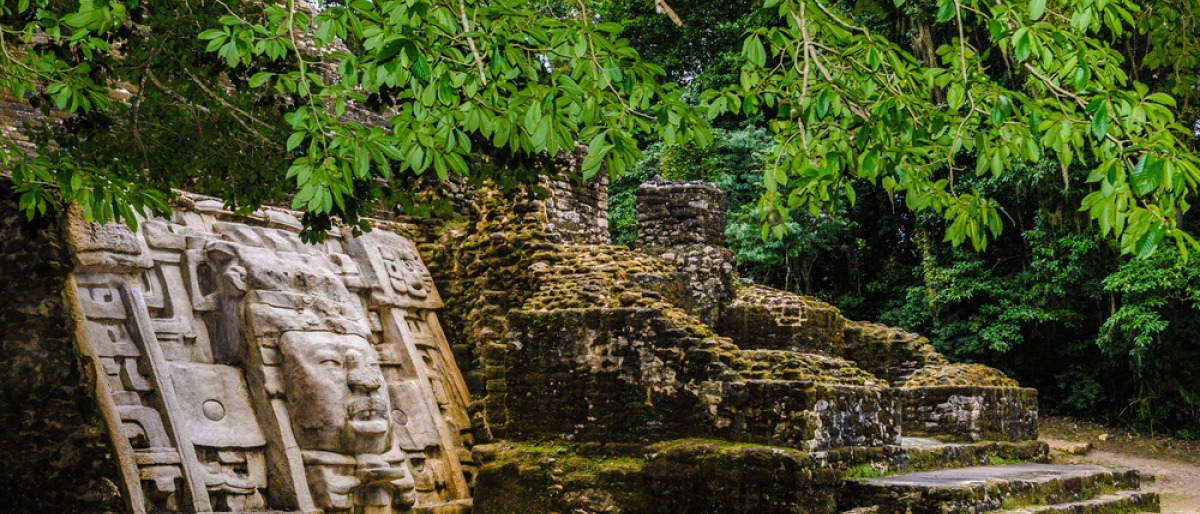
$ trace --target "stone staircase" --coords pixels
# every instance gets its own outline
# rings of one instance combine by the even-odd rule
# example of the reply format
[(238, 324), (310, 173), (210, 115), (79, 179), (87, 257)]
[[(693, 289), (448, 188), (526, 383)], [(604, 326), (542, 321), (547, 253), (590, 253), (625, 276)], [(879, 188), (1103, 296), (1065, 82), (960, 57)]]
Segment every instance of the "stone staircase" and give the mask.
[(885, 514), (935, 514), (996, 512), (1006, 514), (1041, 514), (1045, 513), (1106, 514), (1159, 511), (1159, 499), (1156, 493), (1139, 492), (1140, 473), (1133, 469), (1114, 469), (1085, 465), (1061, 465), (1034, 463), (994, 465), (909, 473), (900, 475), (848, 480), (840, 491), (838, 505), (847, 512)]

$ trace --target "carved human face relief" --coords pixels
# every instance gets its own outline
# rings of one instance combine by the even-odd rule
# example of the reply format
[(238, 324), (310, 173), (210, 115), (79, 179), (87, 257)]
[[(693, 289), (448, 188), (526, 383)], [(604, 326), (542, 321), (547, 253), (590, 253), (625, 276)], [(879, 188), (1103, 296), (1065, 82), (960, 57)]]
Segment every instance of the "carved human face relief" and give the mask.
[(404, 248), (379, 247), (386, 272), (393, 290), (398, 294), (410, 296), (417, 299), (425, 299), (429, 294), (430, 286), (426, 283), (429, 278), (428, 273), (418, 260), (414, 253)]
[(389, 416), (391, 409), (384, 379), (375, 350), (363, 336), (324, 332), (289, 332), (283, 335), (280, 346), (284, 357), (283, 364), (287, 400), (291, 413), (293, 428), (299, 445), (305, 450), (319, 450), (351, 455), (384, 453), (389, 447)]

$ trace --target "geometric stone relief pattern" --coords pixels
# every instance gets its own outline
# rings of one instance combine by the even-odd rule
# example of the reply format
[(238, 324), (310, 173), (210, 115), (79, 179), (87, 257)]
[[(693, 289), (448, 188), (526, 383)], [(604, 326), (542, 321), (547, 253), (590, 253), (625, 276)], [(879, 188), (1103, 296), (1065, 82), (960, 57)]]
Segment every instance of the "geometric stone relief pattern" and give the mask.
[(248, 217), (233, 216), (215, 199), (187, 195), (169, 219), (144, 219), (135, 233), (119, 225), (88, 225), (73, 211), (67, 226), (76, 258), (72, 294), (80, 349), (92, 359), (97, 377), (96, 391), (122, 465), (123, 489), (133, 512), (468, 512), (476, 466), (471, 457), (467, 391), (435, 314), (442, 302), (411, 240), (379, 229), (357, 238), (333, 236), (318, 245), (304, 244), (297, 235), (300, 224), (291, 212), (265, 208)]

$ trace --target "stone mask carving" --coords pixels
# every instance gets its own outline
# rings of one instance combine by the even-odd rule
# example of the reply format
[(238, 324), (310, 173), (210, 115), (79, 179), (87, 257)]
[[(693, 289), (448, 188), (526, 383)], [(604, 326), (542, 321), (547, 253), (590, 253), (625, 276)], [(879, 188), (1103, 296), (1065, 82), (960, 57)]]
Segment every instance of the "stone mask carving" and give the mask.
[(280, 346), (284, 357), (283, 364), (286, 392), (296, 436), (301, 448), (347, 454), (382, 453), (388, 449), (390, 438), (388, 414), (392, 412), (383, 377), (375, 351), (367, 340), (361, 336), (318, 332), (289, 332), (283, 335)]
[(394, 292), (400, 295), (407, 295), (417, 299), (424, 299), (429, 295), (428, 274), (423, 265), (418, 262), (417, 258), (409, 248), (379, 247), (385, 269)]
[(302, 453), (308, 481), (318, 506), (329, 510), (390, 504), (394, 493), (405, 495), (412, 487), (412, 479), (396, 458), (384, 457), (392, 445), (391, 406), (377, 352), (368, 339), (361, 306), (328, 268), (299, 255), (289, 258), (249, 247), (221, 242), (208, 251), (226, 261), (222, 275), (227, 293), (240, 300), (259, 345), (277, 346), (282, 358), (282, 387), (289, 413), (291, 428)]
[[(430, 368), (422, 352), (435, 351), (441, 365), (450, 353), (433, 313), (443, 304), (411, 240), (382, 230), (358, 239), (335, 235), (323, 245), (304, 245), (295, 234), (298, 224), (292, 215), (269, 209), (244, 219), (223, 211), (220, 201), (183, 196), (181, 210), (169, 219), (146, 220), (141, 231), (132, 232), (122, 226), (93, 226), (74, 218), (69, 227), (79, 266), (70, 282), (80, 343), (99, 377), (96, 397), (105, 407), (115, 452), (120, 455), (123, 490), (132, 514), (155, 512), (274, 512), (394, 514), (412, 512), (469, 513), (472, 461), (460, 427), (444, 420), (465, 418), (465, 401), (446, 402), (435, 390), (451, 377), (462, 391), (461, 377)], [(405, 326), (408, 317), (433, 323), (418, 333)]]

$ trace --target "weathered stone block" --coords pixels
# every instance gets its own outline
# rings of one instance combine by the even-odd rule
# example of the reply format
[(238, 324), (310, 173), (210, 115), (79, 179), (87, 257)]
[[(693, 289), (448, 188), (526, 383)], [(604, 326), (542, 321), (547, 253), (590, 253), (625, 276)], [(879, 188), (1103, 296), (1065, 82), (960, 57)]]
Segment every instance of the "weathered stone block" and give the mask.
[(836, 307), (815, 299), (760, 286), (747, 286), (739, 289), (736, 297), (724, 310), (719, 332), (731, 338), (739, 347), (751, 349), (774, 349), (841, 357), (844, 353), (844, 341), (845, 321)]
[(978, 386), (924, 386), (896, 388), (901, 406), (904, 434), (912, 436), (932, 436), (941, 439), (963, 441), (997, 440), (1004, 441), (1021, 441), (1037, 439), (1037, 390), (1029, 388)]
[(719, 437), (731, 440), (818, 450), (850, 445), (863, 446), (894, 444), (899, 433), (894, 404), (887, 389), (869, 383), (874, 378), (849, 367), (842, 361), (784, 352), (753, 352), (740, 350), (727, 343), (707, 340), (684, 325), (676, 325), (663, 310), (640, 308), (597, 308), (514, 312), (509, 315), (515, 333), (507, 368), (508, 435), (518, 438), (563, 438), (588, 441), (653, 441), (682, 437)]
[(864, 369), (896, 386), (904, 385), (916, 371), (927, 366), (946, 364), (946, 359), (936, 351), (925, 337), (898, 329), (874, 323), (847, 321), (844, 329), (845, 357)]
[(677, 183), (658, 178), (642, 184), (637, 191), (638, 230), (637, 243), (640, 248), (654, 247), (673, 248), (697, 245), (725, 248), (726, 200), (723, 192), (711, 184), (702, 182)]
[(784, 448), (738, 444), (706, 440), (676, 440), (634, 449), (618, 449), (605, 445), (596, 449), (564, 442), (537, 445), (502, 443), (476, 447), (481, 469), (475, 502), (475, 513), (566, 512), (661, 514), (705, 514), (709, 513), (750, 514), (825, 514), (833, 511), (840, 472), (831, 468), (819, 468), (808, 453)]

